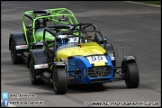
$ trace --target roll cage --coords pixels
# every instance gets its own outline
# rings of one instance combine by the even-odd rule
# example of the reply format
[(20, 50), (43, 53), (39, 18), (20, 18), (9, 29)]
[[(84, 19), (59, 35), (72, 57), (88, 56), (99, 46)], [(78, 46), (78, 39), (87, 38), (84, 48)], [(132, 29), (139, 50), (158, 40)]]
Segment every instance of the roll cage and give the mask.
[[(59, 23), (60, 24), (78, 24), (78, 22), (76, 18), (72, 12), (72, 11), (69, 10), (65, 8), (57, 8), (55, 9), (50, 9), (38, 11), (27, 11), (23, 14), (22, 19), (23, 32), (24, 32), (26, 42), (27, 44), (31, 43), (29, 41), (33, 42), (37, 42), (36, 37), (35, 39), (36, 25), (36, 21), (40, 19), (44, 19), (49, 22), (52, 22), (52, 25), (55, 25)], [(27, 25), (26, 22), (26, 18), (29, 19), (29, 22), (32, 22)], [(30, 34), (32, 38), (31, 39), (30, 41), (28, 38), (28, 34)]]
[[(67, 31), (62, 32), (62, 35), (67, 35), (66, 39), (67, 38), (72, 38), (77, 37), (79, 38), (78, 42), (78, 46), (79, 45), (81, 41), (80, 41), (81, 39), (85, 41), (82, 42), (96, 42), (101, 45), (101, 43), (106, 50), (107, 38), (102, 36), (102, 34), (99, 29), (98, 29), (96, 25), (89, 23), (78, 23), (80, 24), (68, 25), (58, 25), (44, 28), (43, 35), (43, 46), (45, 46), (45, 50), (49, 48), (48, 45), (49, 44), (53, 43), (52, 49), (55, 56), (56, 54), (56, 48), (57, 50), (56, 42), (57, 44), (56, 39), (49, 41), (47, 41), (45, 40), (46, 32), (50, 33), (55, 38), (59, 35), (61, 35), (53, 31), (57, 30), (55, 29), (64, 28), (69, 28), (69, 30)], [(89, 34), (90, 33), (94, 34), (93, 36)], [(88, 28), (92, 28), (90, 29), (88, 31)]]

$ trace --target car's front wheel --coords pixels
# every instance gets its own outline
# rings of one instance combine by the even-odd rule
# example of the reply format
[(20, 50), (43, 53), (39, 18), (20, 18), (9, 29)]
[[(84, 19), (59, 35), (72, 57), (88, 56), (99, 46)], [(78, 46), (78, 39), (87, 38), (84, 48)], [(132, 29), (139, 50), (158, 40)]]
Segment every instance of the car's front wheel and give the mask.
[(54, 90), (56, 94), (65, 94), (67, 91), (67, 74), (65, 68), (56, 68), (54, 69), (53, 70), (53, 82)]
[(130, 88), (137, 88), (139, 85), (139, 70), (137, 64), (135, 60), (130, 60), (132, 61), (129, 61), (125, 63), (122, 64), (122, 67), (124, 71), (123, 73), (124, 73), (125, 82), (127, 87)]

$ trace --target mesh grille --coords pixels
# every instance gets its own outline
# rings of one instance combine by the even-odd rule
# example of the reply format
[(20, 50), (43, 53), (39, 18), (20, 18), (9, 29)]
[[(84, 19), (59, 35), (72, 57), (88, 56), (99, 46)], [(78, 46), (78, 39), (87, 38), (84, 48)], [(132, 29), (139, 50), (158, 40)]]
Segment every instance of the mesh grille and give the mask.
[(88, 70), (88, 75), (91, 77), (98, 77), (109, 76), (111, 74), (112, 68), (109, 66), (104, 67), (106, 66), (102, 67), (104, 66), (100, 67), (96, 67), (90, 68)]

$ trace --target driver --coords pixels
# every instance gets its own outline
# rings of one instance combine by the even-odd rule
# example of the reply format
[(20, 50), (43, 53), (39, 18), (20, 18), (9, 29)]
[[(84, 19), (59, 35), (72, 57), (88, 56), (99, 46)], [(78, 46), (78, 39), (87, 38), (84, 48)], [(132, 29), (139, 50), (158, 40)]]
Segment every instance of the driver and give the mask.
[(57, 47), (68, 44), (69, 39), (68, 39), (67, 35), (58, 35), (56, 38), (56, 40), (57, 44), (56, 42)]

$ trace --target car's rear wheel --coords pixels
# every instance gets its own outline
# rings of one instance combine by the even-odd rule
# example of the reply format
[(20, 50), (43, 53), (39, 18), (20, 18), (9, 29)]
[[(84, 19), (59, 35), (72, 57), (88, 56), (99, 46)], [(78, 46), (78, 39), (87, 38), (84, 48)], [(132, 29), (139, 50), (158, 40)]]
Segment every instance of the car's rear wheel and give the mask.
[(65, 94), (67, 91), (67, 74), (65, 68), (58, 68), (56, 69), (57, 68), (53, 69), (53, 82), (54, 90), (56, 94)]
[(37, 70), (34, 69), (34, 61), (32, 57), (30, 60), (30, 77), (31, 83), (34, 85), (38, 85), (46, 83), (45, 82), (45, 80), (44, 82), (41, 78), (37, 78), (36, 73)]
[(18, 55), (18, 54), (15, 47), (16, 45), (14, 41), (15, 40), (11, 40), (11, 57), (13, 64), (23, 64), (25, 61), (19, 56)]
[(139, 85), (139, 70), (137, 64), (135, 60), (130, 60), (132, 61), (129, 61), (123, 64), (122, 67), (124, 71), (123, 73), (124, 73), (125, 82), (127, 87), (130, 88), (137, 88)]

